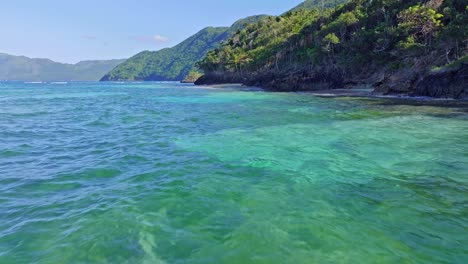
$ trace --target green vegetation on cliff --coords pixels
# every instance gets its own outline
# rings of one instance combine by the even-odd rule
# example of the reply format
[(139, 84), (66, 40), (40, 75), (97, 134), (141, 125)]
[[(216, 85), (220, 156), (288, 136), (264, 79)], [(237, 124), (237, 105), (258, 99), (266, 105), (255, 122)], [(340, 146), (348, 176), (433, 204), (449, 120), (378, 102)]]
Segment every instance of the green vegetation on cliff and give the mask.
[(200, 78), (203, 74), (197, 71), (193, 70), (188, 73), (188, 75), (180, 82), (185, 83), (193, 83)]
[(186, 40), (175, 46), (157, 51), (144, 51), (134, 56), (114, 69), (103, 77), (102, 81), (124, 80), (165, 81), (179, 81), (184, 79), (191, 71), (195, 70), (194, 64), (205, 56), (207, 52), (214, 49), (219, 46), (221, 42), (227, 39), (235, 33), (243, 28), (244, 24), (255, 22), (261, 19), (264, 16), (253, 16), (238, 21), (230, 27), (208, 27), (200, 31)]
[(198, 83), (223, 82), (241, 82), (252, 85), (259, 85), (279, 90), (307, 90), (327, 88), (340, 88), (346, 85), (369, 84), (386, 93), (409, 93), (422, 74), (435, 67), (450, 63), (466, 55), (468, 50), (468, 13), (466, 0), (399, 1), (395, 0), (354, 0), (327, 10), (314, 9), (310, 10), (304, 9), (287, 13), (280, 17), (271, 17), (248, 26), (236, 34), (217, 49), (208, 53), (198, 65), (206, 73)]
[(323, 10), (323, 9), (336, 7), (338, 5), (350, 1), (348, 0), (307, 0), (300, 4), (296, 7), (289, 11), (292, 11), (308, 10), (316, 8)]
[(76, 64), (67, 64), (55, 62), (48, 59), (34, 59), (22, 56), (16, 56), (0, 53), (0, 80), (33, 81), (98, 81), (102, 76), (104, 74), (123, 62), (125, 60), (103, 60), (83, 61)]

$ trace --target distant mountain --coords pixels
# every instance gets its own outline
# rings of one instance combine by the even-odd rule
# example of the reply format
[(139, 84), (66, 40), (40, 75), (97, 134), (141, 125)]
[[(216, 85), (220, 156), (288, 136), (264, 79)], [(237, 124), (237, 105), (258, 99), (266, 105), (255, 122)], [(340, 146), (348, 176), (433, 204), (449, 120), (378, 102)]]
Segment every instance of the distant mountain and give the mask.
[(35, 59), (22, 56), (16, 56), (0, 53), (0, 80), (34, 81), (95, 81), (99, 80), (101, 76), (126, 60), (97, 60), (83, 61), (76, 64), (68, 64), (60, 63), (47, 59)]
[(230, 37), (239, 30), (243, 28), (245, 24), (255, 22), (266, 16), (260, 15), (254, 16), (239, 20), (230, 27), (208, 27), (200, 31), (174, 47), (164, 49), (157, 51), (144, 51), (132, 57), (118, 66), (103, 77), (101, 81), (127, 80), (162, 81), (179, 81), (184, 79), (191, 71), (195, 70), (194, 64), (205, 56), (207, 52), (214, 49), (219, 46), (222, 42)]
[(328, 8), (332, 8), (340, 4), (347, 2), (349, 2), (349, 0), (307, 0), (290, 10), (291, 11), (296, 11), (310, 9), (316, 8), (323, 9)]

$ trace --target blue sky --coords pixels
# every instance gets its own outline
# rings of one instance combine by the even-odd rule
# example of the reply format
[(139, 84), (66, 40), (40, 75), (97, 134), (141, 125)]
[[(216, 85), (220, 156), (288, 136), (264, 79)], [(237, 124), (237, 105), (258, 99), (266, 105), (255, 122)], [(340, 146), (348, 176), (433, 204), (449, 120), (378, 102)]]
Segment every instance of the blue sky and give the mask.
[(303, 1), (301, 0), (3, 0), (0, 6), (0, 52), (37, 58), (49, 58), (57, 61), (74, 63), (81, 60), (123, 58), (129, 57), (143, 50), (156, 50), (166, 47), (173, 46), (206, 26), (228, 26), (240, 18), (257, 14), (280, 14)]

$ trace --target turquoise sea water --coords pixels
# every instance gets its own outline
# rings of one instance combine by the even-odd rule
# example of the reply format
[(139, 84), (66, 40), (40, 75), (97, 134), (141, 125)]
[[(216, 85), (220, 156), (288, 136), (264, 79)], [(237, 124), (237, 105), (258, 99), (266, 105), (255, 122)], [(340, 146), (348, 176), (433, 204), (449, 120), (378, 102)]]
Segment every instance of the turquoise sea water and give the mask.
[(205, 89), (174, 83), (101, 84), (97, 83), (45, 84), (0, 83), (0, 263), (468, 263), (468, 112), (464, 109), (390, 104), (378, 99), (320, 98), (305, 94), (287, 94), (229, 89)]

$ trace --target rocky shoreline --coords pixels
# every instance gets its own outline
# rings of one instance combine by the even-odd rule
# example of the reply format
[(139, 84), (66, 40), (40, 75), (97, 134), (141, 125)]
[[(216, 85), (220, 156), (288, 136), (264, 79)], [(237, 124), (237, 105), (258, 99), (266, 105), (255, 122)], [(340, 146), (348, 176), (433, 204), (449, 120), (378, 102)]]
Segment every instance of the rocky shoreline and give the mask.
[(261, 87), (267, 90), (285, 92), (297, 92), (304, 91), (329, 93), (335, 89), (338, 93), (347, 93), (343, 91), (353, 91), (351, 95), (357, 95), (355, 88), (369, 88), (372, 93), (359, 95), (372, 96), (370, 95), (389, 96), (428, 97), (437, 98), (448, 98), (459, 99), (468, 98), (468, 63), (460, 63), (454, 66), (422, 73), (414, 69), (404, 69), (397, 71), (387, 71), (383, 70), (372, 74), (361, 74), (347, 75), (339, 72), (327, 71), (306, 71), (283, 74), (276, 74), (272, 72), (240, 76), (239, 74), (222, 72), (210, 72), (199, 78), (195, 83), (197, 85), (208, 85), (232, 83), (240, 83), (246, 86)]

